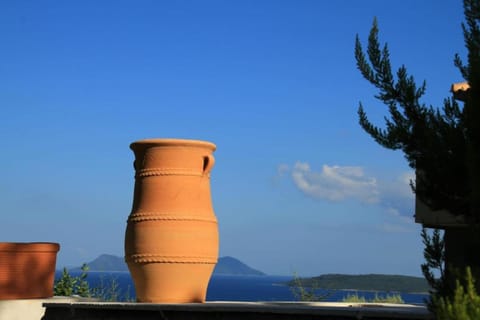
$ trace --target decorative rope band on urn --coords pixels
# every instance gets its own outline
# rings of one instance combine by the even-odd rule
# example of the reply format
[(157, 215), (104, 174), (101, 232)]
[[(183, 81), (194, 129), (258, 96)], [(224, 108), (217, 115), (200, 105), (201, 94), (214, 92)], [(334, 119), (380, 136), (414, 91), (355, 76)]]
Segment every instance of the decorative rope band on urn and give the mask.
[(181, 263), (196, 264), (216, 264), (218, 259), (214, 256), (164, 256), (156, 254), (134, 254), (125, 257), (125, 262), (144, 263), (176, 263), (183, 264)]
[(165, 212), (137, 212), (131, 214), (128, 218), (127, 222), (155, 221), (195, 221), (213, 223), (217, 224), (217, 220), (213, 218), (209, 217), (202, 217), (190, 215), (186, 215), (180, 214), (176, 212), (175, 213)]
[(209, 177), (209, 174), (204, 174), (204, 172), (198, 170), (194, 170), (190, 168), (161, 168), (163, 169), (156, 168), (151, 169), (141, 169), (136, 171), (135, 177), (139, 177), (162, 176), (197, 176), (201, 177), (205, 176)]

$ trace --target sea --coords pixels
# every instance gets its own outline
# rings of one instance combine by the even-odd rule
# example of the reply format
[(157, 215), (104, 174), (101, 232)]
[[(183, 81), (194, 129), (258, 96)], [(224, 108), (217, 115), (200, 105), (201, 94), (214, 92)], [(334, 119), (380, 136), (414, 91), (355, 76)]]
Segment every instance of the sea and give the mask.
[[(250, 302), (265, 301), (298, 301), (298, 297), (287, 284), (294, 277), (290, 276), (272, 276), (268, 275), (264, 276), (250, 275), (222, 275), (216, 274), (211, 277), (207, 292), (207, 301), (246, 301)], [(89, 271), (86, 279), (90, 288), (97, 288), (98, 292), (103, 292), (105, 300), (111, 298), (111, 291), (115, 291), (115, 295), (114, 299), (118, 301), (135, 301), (135, 290), (133, 282), (129, 272), (101, 272)], [(315, 292), (315, 296), (322, 297), (322, 301), (335, 302), (339, 302), (351, 295), (355, 295), (370, 300), (376, 297), (382, 297), (394, 294), (400, 294), (404, 302), (410, 304), (424, 304), (429, 294), (421, 293), (408, 293), (369, 291), (345, 290), (324, 290), (320, 289)], [(81, 272), (69, 272), (73, 276), (78, 276)], [(56, 274), (57, 280), (62, 275), (59, 270)]]

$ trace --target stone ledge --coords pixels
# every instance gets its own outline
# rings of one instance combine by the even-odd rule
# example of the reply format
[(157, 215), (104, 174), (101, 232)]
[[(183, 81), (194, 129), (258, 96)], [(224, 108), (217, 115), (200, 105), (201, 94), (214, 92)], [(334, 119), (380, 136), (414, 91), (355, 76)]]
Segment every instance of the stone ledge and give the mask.
[(126, 320), (135, 319), (148, 320), (159, 319), (163, 320), (204, 319), (257, 319), (261, 320), (278, 319), (362, 319), (366, 320), (397, 319), (424, 320), (433, 318), (425, 306), (385, 304), (330, 303), (286, 302), (209, 302), (201, 304), (166, 304), (132, 303), (80, 302), (72, 303), (45, 303), (46, 311), (43, 320), (114, 320)]
[(33, 299), (22, 299), (0, 300), (0, 320), (40, 320), (45, 313), (45, 309), (43, 304), (50, 303), (70, 303), (80, 301), (84, 301), (84, 298), (70, 297), (51, 297), (53, 298)]

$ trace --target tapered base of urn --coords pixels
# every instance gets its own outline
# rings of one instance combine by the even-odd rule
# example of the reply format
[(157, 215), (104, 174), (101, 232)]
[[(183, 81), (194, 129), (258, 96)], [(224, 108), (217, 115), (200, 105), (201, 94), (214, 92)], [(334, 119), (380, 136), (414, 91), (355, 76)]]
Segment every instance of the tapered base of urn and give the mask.
[(214, 270), (215, 264), (206, 264), (202, 263), (198, 264), (180, 263), (145, 263), (139, 264), (131, 262), (128, 266), (135, 284), (137, 302), (154, 303), (200, 303), (205, 302), (209, 280)]

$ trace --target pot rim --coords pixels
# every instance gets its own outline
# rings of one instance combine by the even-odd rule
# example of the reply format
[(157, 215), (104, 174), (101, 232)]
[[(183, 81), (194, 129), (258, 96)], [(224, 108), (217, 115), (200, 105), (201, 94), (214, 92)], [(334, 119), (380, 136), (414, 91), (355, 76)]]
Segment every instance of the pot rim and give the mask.
[(0, 252), (9, 252), (13, 251), (18, 252), (58, 252), (60, 249), (60, 244), (51, 242), (0, 242)]
[(166, 146), (179, 147), (183, 146), (194, 147), (206, 148), (210, 149), (215, 152), (217, 146), (212, 142), (201, 140), (188, 139), (166, 138), (152, 138), (150, 139), (144, 139), (136, 141), (130, 144), (130, 149), (134, 150), (138, 148), (142, 148), (162, 146)]

